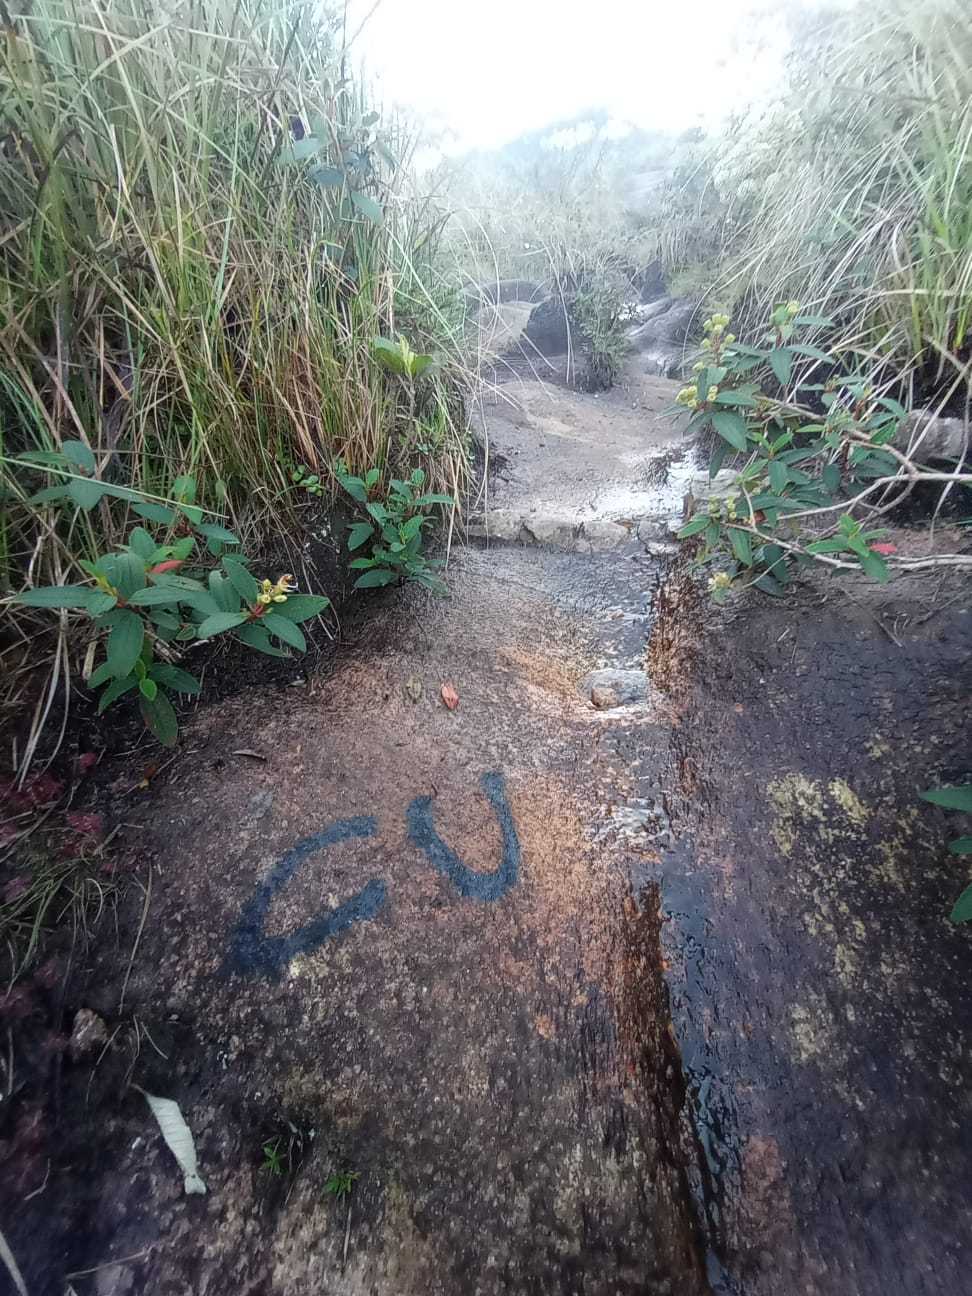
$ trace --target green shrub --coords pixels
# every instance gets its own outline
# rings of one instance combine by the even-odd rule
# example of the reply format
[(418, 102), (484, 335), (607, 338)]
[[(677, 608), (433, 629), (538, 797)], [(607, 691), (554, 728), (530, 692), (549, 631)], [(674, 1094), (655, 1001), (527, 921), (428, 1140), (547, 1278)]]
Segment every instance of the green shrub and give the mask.
[[(798, 302), (778, 304), (759, 346), (741, 344), (729, 330), (729, 317), (721, 314), (704, 322), (703, 357), (695, 365), (695, 380), (680, 391), (676, 403), (689, 414), (687, 432), (714, 432), (717, 445), (710, 462), (711, 477), (732, 457), (734, 494), (711, 495), (707, 506), (686, 522), (679, 535), (697, 542), (699, 559), (717, 568), (709, 584), (716, 602), (751, 584), (771, 595), (782, 595), (792, 564), (821, 564), (836, 572), (859, 570), (884, 582), (897, 547), (886, 541), (887, 531), (870, 523), (918, 480), (948, 486), (972, 484), (972, 473), (938, 471), (914, 463), (891, 442), (907, 412), (895, 399), (876, 388), (869, 375), (843, 368), (840, 349), (829, 353), (800, 340), (800, 330), (827, 328), (829, 320), (801, 314)], [(972, 565), (972, 557), (939, 554), (917, 565)], [(812, 370), (822, 365), (827, 377), (814, 382)]]
[[(446, 294), (438, 249), (440, 215), (409, 196), (399, 140), (343, 78), (335, 27), (325, 15), (291, 0), (119, 0), (108, 8), (80, 9), (69, 0), (38, 0), (0, 29), (0, 594), (77, 579), (81, 566), (126, 545), (132, 524), (126, 488), (148, 499), (165, 497), (174, 478), (193, 477), (200, 507), (221, 514), (247, 545), (298, 532), (289, 472), (298, 463), (335, 491), (331, 465), (341, 459), (355, 472), (377, 466), (383, 481), (420, 461), (430, 482), (458, 494), (467, 466), (460, 339), (455, 330), (455, 287)], [(402, 335), (438, 363), (426, 400), (442, 423), (435, 445), (411, 425), (420, 418), (373, 350), (374, 339)], [(95, 466), (66, 493), (40, 498), (18, 456), (61, 452), (79, 444)], [(39, 626), (22, 602), (5, 609), (8, 638), (26, 645)], [(100, 489), (98, 506), (83, 506)]]
[(436, 569), (442, 566), (442, 560), (427, 557), (422, 551), (426, 533), (434, 524), (434, 517), (425, 510), (435, 506), (455, 507), (456, 502), (450, 495), (425, 492), (425, 475), (422, 469), (415, 469), (408, 481), (393, 479), (383, 500), (372, 497), (379, 484), (379, 471), (373, 468), (361, 479), (339, 469), (339, 481), (349, 495), (365, 509), (369, 519), (351, 524), (348, 546), (352, 552), (368, 545), (370, 553), (351, 560), (350, 567), (362, 573), (355, 582), (356, 589), (380, 587), (396, 581), (413, 581), (441, 594), (448, 591)]
[[(84, 611), (91, 619), (97, 638), (104, 637), (105, 658), (86, 677), (89, 688), (105, 687), (99, 699), (99, 714), (116, 700), (136, 690), (143, 721), (163, 745), (175, 745), (179, 727), (169, 694), (193, 695), (200, 691), (199, 681), (175, 663), (188, 644), (231, 633), (247, 646), (272, 656), (285, 656), (290, 648), (303, 652), (307, 643), (299, 625), (323, 612), (330, 600), (323, 596), (293, 594), (290, 575), (256, 581), (244, 555), (223, 552), (241, 543), (236, 535), (217, 523), (204, 521), (203, 511), (189, 501), (195, 496), (195, 480), (185, 477), (176, 484), (181, 500), (173, 507), (141, 499), (129, 488), (106, 488), (130, 501), (134, 511), (152, 526), (164, 528), (164, 540), (140, 525), (134, 526), (123, 546), (81, 563), (86, 582), (35, 587), (14, 596), (13, 603), (22, 607)], [(65, 442), (62, 455), (43, 456), (46, 471), (68, 475), (67, 482), (42, 491), (48, 499), (66, 496), (89, 514), (108, 492), (92, 475), (96, 466), (92, 452), (81, 442)], [(196, 550), (202, 540), (219, 565), (207, 571), (198, 570)]]

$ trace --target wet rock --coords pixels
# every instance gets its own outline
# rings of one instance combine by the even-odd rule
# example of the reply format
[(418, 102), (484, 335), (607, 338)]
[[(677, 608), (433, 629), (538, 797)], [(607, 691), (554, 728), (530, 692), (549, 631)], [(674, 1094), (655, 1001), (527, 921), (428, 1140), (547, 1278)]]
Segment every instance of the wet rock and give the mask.
[(535, 545), (569, 549), (573, 548), (578, 537), (578, 528), (576, 522), (561, 518), (545, 516), (525, 518), (522, 525), (523, 537), (528, 543), (532, 541)]
[(667, 308), (661, 310), (632, 334), (630, 339), (633, 346), (642, 351), (648, 351), (660, 345), (684, 344), (702, 336), (702, 311), (695, 299), (682, 299), (669, 302)]
[(618, 547), (629, 538), (629, 533), (626, 527), (613, 521), (593, 521), (583, 523), (582, 533), (584, 538), (595, 552), (609, 551)]
[[(618, 668), (603, 668), (591, 672), (582, 679), (579, 684), (580, 691), (591, 699), (595, 706), (602, 707), (619, 705), (647, 700), (649, 693), (649, 681), (644, 672), (637, 670), (626, 670)], [(599, 701), (595, 698), (595, 693), (603, 700)]]
[(75, 1062), (89, 1060), (100, 1054), (108, 1040), (108, 1032), (105, 1020), (92, 1010), (85, 1007), (75, 1013), (69, 1047), (70, 1058)]
[(523, 334), (524, 341), (542, 356), (550, 357), (563, 355), (576, 346), (571, 325), (571, 308), (558, 295), (535, 306)]
[(599, 709), (603, 709), (618, 706), (620, 701), (616, 691), (612, 686), (596, 685), (590, 690), (590, 698), (593, 705)]
[(507, 510), (495, 510), (486, 515), (473, 516), (468, 523), (466, 530), (467, 539), (500, 542), (515, 542), (519, 539), (523, 524), (522, 514)]
[(664, 296), (652, 302), (635, 307), (632, 313), (636, 326), (629, 331), (628, 336), (633, 346), (639, 349), (639, 337), (644, 326), (650, 321), (655, 319), (669, 310), (673, 304), (671, 298)]
[(691, 298), (671, 302), (669, 307), (628, 335), (631, 346), (645, 357), (649, 370), (668, 377), (678, 377), (684, 372), (687, 355), (702, 336), (703, 313), (698, 303)]
[(132, 1268), (119, 1264), (110, 1264), (99, 1270), (96, 1276), (95, 1285), (96, 1296), (133, 1296), (135, 1289), (135, 1272)]

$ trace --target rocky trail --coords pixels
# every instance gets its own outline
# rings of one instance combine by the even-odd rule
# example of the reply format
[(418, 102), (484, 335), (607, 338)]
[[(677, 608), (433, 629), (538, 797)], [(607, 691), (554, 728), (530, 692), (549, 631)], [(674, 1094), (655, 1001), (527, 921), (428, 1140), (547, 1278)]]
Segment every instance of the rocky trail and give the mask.
[[(114, 813), (153, 860), (149, 898), (133, 892), (75, 995), (107, 1020), (113, 1043), (96, 1065), (65, 1067), (60, 1097), (58, 1169), (8, 1232), (37, 1292), (222, 1296), (288, 1296), (312, 1292), (406, 1296), (692, 1293), (949, 1294), (969, 1289), (971, 934), (944, 921), (964, 866), (945, 852), (945, 818), (917, 799), (921, 789), (968, 771), (971, 601), (958, 580), (929, 586), (805, 583), (785, 605), (758, 595), (736, 611), (713, 613), (676, 550), (670, 528), (696, 466), (667, 416), (673, 385), (632, 371), (620, 389), (594, 397), (527, 380), (499, 388), (483, 406), (492, 462), (488, 498), (449, 565), (450, 600), (393, 591), (305, 684), (220, 702), (187, 724), (184, 755), (145, 794), (120, 798)], [(205, 1195), (184, 1195), (182, 1178), (136, 1086), (177, 1101), (194, 1135)], [(335, 1170), (358, 1175), (346, 1196), (322, 1191)]]

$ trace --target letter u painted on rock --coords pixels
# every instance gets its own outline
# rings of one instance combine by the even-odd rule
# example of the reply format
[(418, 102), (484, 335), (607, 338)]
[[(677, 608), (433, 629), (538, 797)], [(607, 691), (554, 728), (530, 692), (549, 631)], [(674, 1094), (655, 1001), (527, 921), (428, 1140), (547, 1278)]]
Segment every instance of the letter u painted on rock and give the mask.
[(408, 810), (408, 827), (411, 840), (424, 851), (435, 868), (449, 877), (464, 897), (490, 902), (499, 900), (514, 886), (518, 878), (520, 865), (520, 845), (506, 795), (504, 778), (498, 773), (487, 773), (482, 776), (482, 786), (500, 825), (503, 843), (503, 853), (500, 867), (493, 873), (485, 874), (469, 869), (441, 838), (434, 827), (432, 803), (428, 795), (414, 798)]

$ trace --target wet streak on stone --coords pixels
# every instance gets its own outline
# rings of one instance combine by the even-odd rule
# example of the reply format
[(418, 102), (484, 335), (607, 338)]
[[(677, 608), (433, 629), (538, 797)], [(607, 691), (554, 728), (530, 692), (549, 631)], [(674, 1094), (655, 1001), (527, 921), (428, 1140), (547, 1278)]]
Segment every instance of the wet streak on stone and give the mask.
[(301, 954), (312, 952), (330, 937), (341, 934), (356, 922), (375, 917), (387, 900), (387, 886), (379, 879), (371, 879), (357, 895), (333, 909), (321, 914), (291, 934), (281, 937), (263, 937), (261, 933), (274, 897), (310, 855), (345, 841), (373, 836), (377, 830), (377, 821), (372, 817), (357, 816), (339, 821), (320, 832), (304, 838), (288, 851), (246, 904), (231, 938), (227, 964), (230, 971), (253, 977), (264, 976), (276, 979), (291, 960)]
[(417, 797), (408, 809), (408, 827), (411, 840), (424, 851), (435, 868), (449, 877), (463, 897), (489, 902), (502, 898), (516, 883), (520, 866), (520, 845), (505, 791), (505, 781), (500, 773), (485, 773), (482, 777), (482, 786), (498, 820), (503, 840), (503, 854), (500, 866), (494, 873), (482, 874), (468, 868), (442, 839), (434, 827), (431, 798), (425, 796)]

